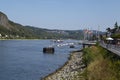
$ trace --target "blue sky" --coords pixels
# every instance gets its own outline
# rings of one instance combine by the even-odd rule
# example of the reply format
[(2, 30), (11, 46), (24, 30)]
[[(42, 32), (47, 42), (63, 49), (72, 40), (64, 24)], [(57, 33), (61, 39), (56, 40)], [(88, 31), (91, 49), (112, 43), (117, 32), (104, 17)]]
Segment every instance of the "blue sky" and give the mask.
[(120, 25), (120, 0), (1, 0), (0, 3), (0, 11), (4, 12), (8, 17), (11, 20), (15, 22), (19, 23), (23, 25), (29, 25), (42, 28), (53, 29), (72, 30), (86, 29), (87, 28), (97, 30), (99, 25), (101, 31), (106, 31), (104, 30), (108, 27), (113, 27), (116, 20)]

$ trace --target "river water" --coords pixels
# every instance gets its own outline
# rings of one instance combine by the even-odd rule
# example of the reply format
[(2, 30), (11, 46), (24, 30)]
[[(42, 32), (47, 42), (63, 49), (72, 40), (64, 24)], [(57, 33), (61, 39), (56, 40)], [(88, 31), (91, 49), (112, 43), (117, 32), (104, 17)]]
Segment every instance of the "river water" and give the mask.
[[(69, 46), (55, 46), (60, 44), (62, 43), (54, 43), (50, 41), (52, 40), (0, 40), (0, 80), (41, 80), (39, 79), (53, 72), (64, 64), (67, 60), (71, 51), (80, 49), (81, 47), (81, 45), (75, 45), (75, 48), (69, 48)], [(44, 54), (43, 51), (43, 47), (47, 47), (51, 45), (54, 45), (55, 49), (55, 53), (53, 54)], [(62, 44), (64, 43), (77, 42), (76, 40), (65, 40)]]

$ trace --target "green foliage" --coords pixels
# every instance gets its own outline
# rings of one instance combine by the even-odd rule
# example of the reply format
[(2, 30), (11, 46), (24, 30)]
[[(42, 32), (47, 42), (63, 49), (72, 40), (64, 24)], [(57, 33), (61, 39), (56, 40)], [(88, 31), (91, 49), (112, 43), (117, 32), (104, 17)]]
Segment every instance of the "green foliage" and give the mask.
[(85, 80), (120, 80), (120, 57), (116, 55), (115, 54), (108, 51), (98, 45), (99, 46), (95, 46), (88, 48), (84, 49), (83, 62), (87, 65), (86, 68), (83, 73), (78, 76), (82, 76), (81, 75), (83, 76)]
[(35, 38), (40, 39), (82, 39), (83, 37), (82, 31), (74, 30), (76, 31), (72, 30), (74, 31), (62, 30), (51, 30), (39, 28), (28, 26), (23, 26), (17, 23), (15, 23), (11, 21), (9, 21), (9, 23), (12, 27), (9, 29), (5, 28), (4, 26), (0, 26), (0, 34), (2, 34), (2, 36), (8, 35), (8, 38), (20, 38), (24, 39), (22, 38), (33, 39)]
[(110, 37), (115, 38), (120, 38), (120, 33), (118, 34), (114, 34)]
[(116, 29), (119, 27), (117, 23), (117, 21), (114, 26), (115, 30)]
[(91, 54), (91, 52), (89, 48), (87, 48), (83, 50), (83, 54), (84, 52), (83, 57), (83, 63), (87, 66), (92, 60), (93, 62), (93, 54)]
[(107, 34), (108, 34), (113, 38), (120, 38), (120, 27), (117, 22), (114, 24), (114, 28), (110, 29), (112, 28), (107, 28), (106, 31), (107, 29)]

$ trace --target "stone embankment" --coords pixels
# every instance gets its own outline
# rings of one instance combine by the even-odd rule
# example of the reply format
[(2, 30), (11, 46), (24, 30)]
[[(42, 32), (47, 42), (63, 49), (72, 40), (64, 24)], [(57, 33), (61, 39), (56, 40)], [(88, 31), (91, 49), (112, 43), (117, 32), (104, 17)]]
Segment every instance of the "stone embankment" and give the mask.
[(74, 52), (72, 52), (68, 61), (59, 69), (54, 72), (55, 73), (50, 74), (42, 79), (43, 80), (79, 80), (79, 78), (77, 78), (81, 76), (77, 76), (78, 74), (79, 73), (83, 71), (84, 66), (82, 62), (82, 52), (78, 51)]

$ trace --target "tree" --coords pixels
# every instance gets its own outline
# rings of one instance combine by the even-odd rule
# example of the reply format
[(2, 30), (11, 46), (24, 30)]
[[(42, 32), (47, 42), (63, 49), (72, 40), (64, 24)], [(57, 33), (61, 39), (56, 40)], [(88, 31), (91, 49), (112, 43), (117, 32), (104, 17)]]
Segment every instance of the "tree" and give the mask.
[(119, 27), (117, 23), (117, 21), (114, 26), (115, 29), (118, 29)]
[(108, 27), (106, 30), (108, 31), (106, 32), (111, 32), (111, 28)]
[(107, 29), (106, 35), (107, 37), (111, 37), (109, 36), (114, 37), (120, 37), (120, 27), (117, 22), (114, 24), (114, 28), (110, 29), (112, 28), (107, 28), (106, 31)]
[(111, 34), (111, 30), (112, 32), (111, 28), (108, 27), (106, 30), (107, 30), (106, 36), (110, 36)]
[(113, 29), (112, 28), (112, 33), (115, 34), (119, 28), (118, 24), (116, 23), (118, 22), (116, 22)]

